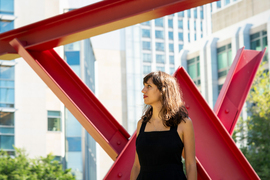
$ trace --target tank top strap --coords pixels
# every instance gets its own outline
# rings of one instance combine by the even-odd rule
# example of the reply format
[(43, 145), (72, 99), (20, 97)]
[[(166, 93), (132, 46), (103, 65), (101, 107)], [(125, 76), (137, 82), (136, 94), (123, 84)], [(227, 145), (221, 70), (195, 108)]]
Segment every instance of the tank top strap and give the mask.
[(144, 132), (146, 125), (145, 121), (144, 123), (143, 121), (140, 129), (140, 134)]
[(177, 133), (177, 126), (172, 126), (170, 129), (170, 131), (176, 131)]

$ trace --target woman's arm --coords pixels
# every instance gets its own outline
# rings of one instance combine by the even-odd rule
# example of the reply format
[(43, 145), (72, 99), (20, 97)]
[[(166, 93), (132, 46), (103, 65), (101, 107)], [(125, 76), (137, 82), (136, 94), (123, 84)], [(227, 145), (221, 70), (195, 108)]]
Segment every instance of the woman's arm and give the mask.
[(195, 142), (193, 125), (191, 119), (185, 118), (186, 123), (184, 123), (183, 134), (184, 150), (185, 162), (187, 178), (189, 180), (197, 180), (197, 171), (195, 155)]
[[(138, 175), (140, 171), (140, 165), (137, 152), (136, 151), (135, 156), (134, 163), (131, 171), (130, 180), (136, 180)], [(139, 134), (142, 122), (142, 119), (138, 121), (137, 126), (137, 137), (138, 135)]]

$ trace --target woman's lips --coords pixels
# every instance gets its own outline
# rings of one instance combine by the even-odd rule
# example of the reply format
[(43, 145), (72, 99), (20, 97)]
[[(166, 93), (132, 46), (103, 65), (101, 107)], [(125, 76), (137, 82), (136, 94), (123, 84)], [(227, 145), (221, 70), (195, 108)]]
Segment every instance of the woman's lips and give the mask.
[(144, 94), (143, 98), (145, 98), (149, 96), (145, 96)]

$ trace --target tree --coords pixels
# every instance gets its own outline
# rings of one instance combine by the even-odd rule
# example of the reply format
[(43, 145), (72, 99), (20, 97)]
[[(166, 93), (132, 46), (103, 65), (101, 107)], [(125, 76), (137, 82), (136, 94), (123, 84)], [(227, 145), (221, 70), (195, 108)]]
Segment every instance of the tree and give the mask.
[[(246, 146), (240, 147), (241, 150), (254, 169), (261, 179), (270, 179), (270, 124), (270, 83), (269, 72), (263, 69), (264, 64), (262, 64), (259, 69), (254, 80), (251, 90), (247, 98), (247, 107), (248, 117), (246, 121), (244, 121), (241, 118), (233, 136), (236, 141), (247, 141)], [(239, 133), (244, 131), (246, 126), (247, 133)]]
[(26, 154), (24, 150), (17, 148), (15, 148), (15, 155), (14, 157), (9, 155), (5, 151), (1, 150), (0, 153), (0, 180), (56, 180), (75, 180), (74, 176), (71, 174), (70, 169), (68, 169), (64, 171), (62, 170), (62, 166), (58, 161), (54, 161), (54, 156), (51, 154), (47, 155), (47, 157), (42, 157), (34, 159), (29, 159)]

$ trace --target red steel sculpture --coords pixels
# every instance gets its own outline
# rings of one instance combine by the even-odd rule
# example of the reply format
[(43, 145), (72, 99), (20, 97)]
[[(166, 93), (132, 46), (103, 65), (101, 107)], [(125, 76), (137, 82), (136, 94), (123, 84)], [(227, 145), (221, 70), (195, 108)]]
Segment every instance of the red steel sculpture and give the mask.
[[(10, 60), (21, 56), (33, 69), (64, 104), (88, 132), (101, 146), (115, 162), (104, 179), (129, 179), (130, 171), (134, 160), (136, 133), (129, 139), (130, 135), (125, 130), (99, 101), (90, 90), (71, 69), (68, 65), (52, 48), (63, 45), (121, 28), (164, 16), (215, 1), (215, 0), (133, 0), (106, 0), (35, 23), (0, 34), (0, 59)], [(213, 111), (210, 108), (185, 70), (181, 67), (174, 73), (185, 95), (184, 100), (194, 125), (196, 144), (196, 153), (198, 172), (198, 179), (260, 179), (230, 137), (232, 133), (259, 65), (265, 52), (246, 50), (242, 47), (238, 52), (228, 74)]]

